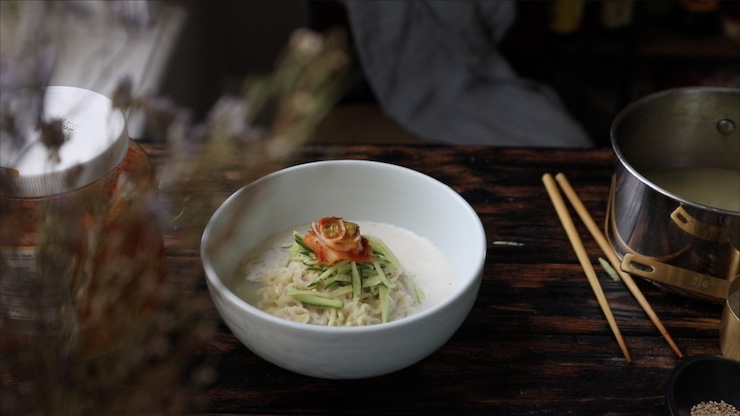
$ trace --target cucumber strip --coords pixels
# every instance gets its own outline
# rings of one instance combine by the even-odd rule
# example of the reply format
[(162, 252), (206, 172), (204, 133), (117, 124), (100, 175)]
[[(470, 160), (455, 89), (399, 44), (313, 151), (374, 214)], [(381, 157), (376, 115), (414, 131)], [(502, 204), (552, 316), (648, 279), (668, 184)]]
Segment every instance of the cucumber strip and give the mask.
[(601, 257), (599, 257), (598, 260), (601, 265), (611, 278), (615, 281), (621, 281), (621, 278), (615, 269), (613, 268), (609, 262)]
[(381, 318), (383, 323), (389, 322), (390, 316), (390, 300), (389, 287), (382, 285), (378, 286), (379, 290), (379, 295), (381, 306)]
[(353, 287), (350, 285), (345, 285), (327, 292), (326, 291), (326, 296), (330, 298), (336, 298), (340, 296), (342, 296), (353, 291)]
[[(324, 283), (325, 287), (331, 285), (335, 283), (351, 283), (353, 278), (349, 275), (345, 274), (338, 274), (336, 275), (326, 279)], [(309, 287), (311, 287), (310, 284)]]
[(318, 277), (307, 286), (309, 287), (313, 287), (334, 273), (342, 266), (348, 263), (348, 260), (343, 260), (337, 263), (336, 263), (328, 268)]
[(351, 262), (352, 274), (352, 287), (353, 299), (357, 300), (360, 297), (362, 289), (362, 283), (359, 271), (358, 271), (356, 262)]
[(383, 283), (379, 275), (375, 274), (374, 275), (363, 279), (363, 288), (368, 288), (379, 285)]
[(301, 261), (301, 262), (306, 258), (308, 258), (300, 251), (300, 247), (296, 244), (292, 244), (288, 247), (289, 251), (289, 258), (288, 263), (296, 261)]
[(288, 294), (297, 300), (305, 304), (322, 307), (341, 308), (344, 306), (344, 302), (340, 300), (327, 298), (326, 295), (318, 292), (310, 291), (304, 291), (296, 289), (289, 289)]
[(305, 252), (313, 254), (313, 250), (306, 245), (304, 241), (304, 236), (295, 230), (293, 233), (294, 240)]
[(371, 264), (369, 268), (366, 263), (361, 263), (359, 264), (358, 265), (358, 271), (360, 272), (361, 278), (365, 279), (377, 275), (376, 271), (375, 273), (375, 269)]
[(413, 276), (408, 276), (408, 277), (411, 281), (417, 300), (418, 303), (423, 303), (426, 298), (426, 296), (422, 289), (416, 280)]
[(322, 292), (314, 290), (304, 290), (298, 289), (294, 287), (289, 287), (287, 291), (287, 294), (294, 297), (297, 295), (304, 295), (302, 294), (316, 296), (318, 297), (329, 298), (328, 294), (326, 292)]
[[(308, 285), (312, 290), (288, 289), (288, 294), (297, 300), (307, 305), (331, 308), (328, 325), (335, 326), (339, 317), (338, 309), (342, 308), (346, 302), (338, 298), (348, 299), (345, 295), (352, 294), (353, 302), (358, 302), (364, 292), (380, 301), (382, 322), (389, 322), (392, 306), (391, 291), (399, 291), (399, 283), (395, 281), (403, 274), (403, 268), (395, 255), (383, 241), (373, 236), (365, 236), (373, 251), (374, 257), (373, 261), (360, 263), (343, 260), (331, 266), (319, 265), (316, 255), (306, 244), (301, 233), (294, 231), (293, 236), (295, 242), (285, 247), (290, 249), (290, 262), (298, 261), (304, 264), (308, 270), (317, 271), (319, 276)], [(413, 278), (409, 277), (419, 304), (426, 298), (424, 292)]]
[(326, 292), (334, 290), (348, 285), (342, 282), (333, 282), (323, 286), (320, 290), (323, 292)]
[(400, 263), (397, 258), (386, 244), (381, 240), (373, 236), (366, 235), (365, 237), (373, 248), (374, 250), (379, 252), (384, 257), (398, 270), (399, 274), (403, 273), (403, 269)]
[(373, 265), (380, 278), (384, 285), (390, 289), (397, 289), (396, 284), (391, 282), (385, 274), (380, 265), (378, 261), (373, 261)]

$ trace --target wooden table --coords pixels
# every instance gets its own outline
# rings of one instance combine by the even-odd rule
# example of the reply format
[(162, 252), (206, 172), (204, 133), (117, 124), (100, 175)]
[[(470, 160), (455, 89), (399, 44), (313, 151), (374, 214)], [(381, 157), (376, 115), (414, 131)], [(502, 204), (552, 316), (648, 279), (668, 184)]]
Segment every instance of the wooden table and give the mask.
[[(260, 359), (242, 345), (222, 323), (208, 350), (219, 358), (216, 380), (207, 392), (209, 401), (201, 414), (445, 414), (556, 415), (666, 415), (665, 387), (671, 371), (680, 361), (623, 284), (610, 279), (597, 264), (602, 253), (577, 216), (573, 215), (634, 361), (626, 363), (541, 182), (542, 174), (564, 172), (596, 221), (603, 223), (612, 171), (616, 162), (611, 149), (589, 150), (535, 149), (472, 147), (371, 145), (310, 145), (294, 163), (332, 159), (368, 159), (388, 162), (419, 170), (453, 187), (474, 207), (485, 225), (489, 248), (478, 300), (461, 328), (442, 348), (414, 366), (382, 377), (344, 381), (315, 379), (289, 372)], [(686, 357), (698, 354), (720, 354), (718, 334), (722, 306), (681, 296), (636, 279), (639, 286)], [(168, 246), (171, 268), (182, 276), (204, 275), (197, 253), (182, 253)], [(244, 184), (217, 182), (211, 191), (229, 194)], [(156, 164), (161, 163), (165, 150), (157, 145), (144, 145)], [(499, 245), (504, 240), (518, 245)], [(214, 309), (212, 318), (221, 322)]]

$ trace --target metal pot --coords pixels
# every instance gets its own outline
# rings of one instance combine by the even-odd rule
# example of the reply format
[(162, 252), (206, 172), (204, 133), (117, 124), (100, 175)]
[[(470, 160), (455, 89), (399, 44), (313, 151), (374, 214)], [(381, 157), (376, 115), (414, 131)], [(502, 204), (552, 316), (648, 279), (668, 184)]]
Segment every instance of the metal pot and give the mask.
[(623, 270), (689, 295), (720, 301), (726, 298), (730, 282), (740, 274), (740, 89), (728, 88), (696, 87), (667, 90), (649, 95), (630, 104), (617, 115), (611, 129), (612, 146), (620, 162), (615, 171), (605, 228), (609, 241), (622, 261)]

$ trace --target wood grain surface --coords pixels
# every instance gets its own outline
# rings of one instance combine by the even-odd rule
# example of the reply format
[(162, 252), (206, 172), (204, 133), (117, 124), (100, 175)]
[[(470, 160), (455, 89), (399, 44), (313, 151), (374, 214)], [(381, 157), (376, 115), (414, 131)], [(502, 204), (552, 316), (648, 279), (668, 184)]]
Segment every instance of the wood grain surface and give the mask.
[[(542, 174), (564, 172), (596, 222), (603, 224), (610, 182), (616, 159), (611, 150), (532, 149), (422, 145), (310, 145), (292, 163), (334, 159), (364, 159), (388, 162), (415, 169), (445, 183), (461, 194), (479, 214), (486, 229), (488, 249), (483, 281), (477, 301), (464, 324), (442, 348), (412, 367), (382, 377), (346, 381), (314, 379), (289, 372), (260, 359), (242, 345), (222, 323), (208, 350), (219, 359), (217, 378), (208, 391), (208, 404), (198, 415), (245, 414), (372, 414), (590, 415), (668, 415), (664, 392), (670, 373), (680, 361), (625, 286), (609, 277), (598, 264), (599, 248), (575, 213), (571, 212), (634, 362), (627, 365), (541, 182)], [(720, 353), (718, 335), (722, 306), (678, 295), (636, 278), (636, 282), (685, 356)], [(169, 244), (170, 272), (175, 276), (204, 276), (198, 253), (174, 250)], [(216, 180), (209, 192), (231, 194), (243, 184)], [(143, 145), (157, 166), (166, 158), (166, 149), (159, 144)], [(214, 307), (212, 317), (220, 322)], [(204, 282), (198, 290), (207, 291)]]

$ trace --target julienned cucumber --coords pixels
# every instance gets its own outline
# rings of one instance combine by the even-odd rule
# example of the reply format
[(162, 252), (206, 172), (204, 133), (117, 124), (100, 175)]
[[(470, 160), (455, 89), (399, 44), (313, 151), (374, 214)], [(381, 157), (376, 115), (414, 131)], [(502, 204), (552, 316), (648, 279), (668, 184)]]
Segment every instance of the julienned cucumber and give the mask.
[(289, 289), (288, 294), (297, 300), (305, 304), (322, 307), (329, 307), (339, 309), (343, 307), (344, 303), (342, 300), (329, 298), (320, 295), (314, 292), (295, 289)]
[[(390, 292), (398, 290), (396, 280), (403, 272), (401, 265), (396, 257), (382, 240), (372, 236), (365, 236), (372, 247), (375, 259), (371, 262), (354, 262), (343, 260), (331, 266), (321, 266), (317, 264), (316, 255), (303, 241), (303, 235), (294, 231), (294, 239), (295, 243), (290, 246), (291, 254), (290, 262), (296, 261), (301, 262), (311, 270), (319, 271), (319, 276), (307, 286), (312, 290), (289, 289), (288, 294), (302, 303), (309, 305), (339, 309), (344, 306), (344, 301), (336, 298), (348, 293), (352, 294), (353, 301), (357, 301), (364, 291), (380, 299), (381, 317), (382, 322), (390, 321), (391, 299)], [(412, 279), (413, 288), (418, 301), (422, 302), (424, 295)]]

